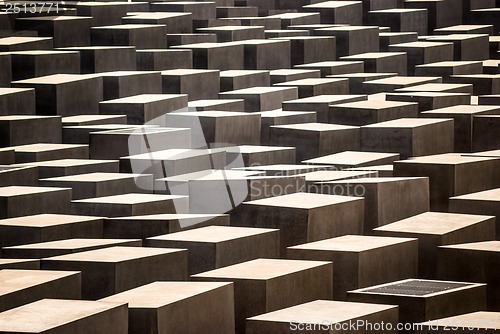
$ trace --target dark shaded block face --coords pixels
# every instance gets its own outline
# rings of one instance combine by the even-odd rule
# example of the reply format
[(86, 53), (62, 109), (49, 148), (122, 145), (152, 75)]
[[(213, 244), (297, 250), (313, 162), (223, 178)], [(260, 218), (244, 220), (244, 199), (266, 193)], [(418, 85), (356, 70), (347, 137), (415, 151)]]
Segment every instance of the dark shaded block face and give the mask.
[[(75, 50), (80, 52), (80, 70), (82, 74), (126, 70), (135, 70), (136, 54), (135, 47), (131, 46), (130, 47), (124, 46), (97, 46), (93, 47), (80, 47), (66, 48), (69, 50)], [(116, 59), (120, 59), (120, 61), (115, 61)]]
[[(419, 239), (419, 277), (432, 278), (436, 277), (437, 263), (436, 258), (439, 246), (448, 245), (458, 242), (475, 242), (485, 240), (493, 240), (495, 237), (495, 222), (492, 216), (488, 216), (427, 212), (380, 227), (374, 230), (375, 234), (383, 236), (404, 237), (415, 237)], [(433, 222), (440, 222), (440, 225), (432, 226)]]
[[(454, 148), (453, 133), (453, 120), (448, 120), (436, 121), (429, 119), (411, 120), (413, 119), (401, 119), (392, 121), (383, 122), (366, 126), (362, 128), (361, 135), (361, 145), (363, 149), (368, 151), (393, 152), (400, 152), (402, 158), (407, 158), (411, 157), (453, 152)], [(448, 140), (437, 143), (436, 138), (445, 133)]]
[(0, 56), (0, 73), (1, 71), (2, 75), (0, 78), (0, 87), (10, 87), (10, 84), (12, 80), (11, 57), (9, 54), (3, 54), (1, 55)]
[(36, 106), (38, 114), (47, 115), (61, 115), (65, 116), (83, 114), (94, 114), (98, 113), (98, 103), (103, 99), (102, 79), (98, 77), (89, 77), (81, 75), (63, 74), (55, 74), (47, 76), (13, 82), (14, 87), (27, 88), (35, 88), (36, 94)]
[[(326, 235), (333, 237), (348, 234), (361, 234), (364, 214), (362, 209), (364, 205), (364, 199), (344, 196), (333, 196), (321, 194), (295, 193), (286, 195), (245, 202), (241, 208), (235, 211), (233, 222), (238, 226), (248, 226), (266, 228), (279, 228), (281, 232), (280, 242), (282, 255), (286, 255), (286, 247), (323, 239)], [(251, 217), (260, 217), (257, 220)], [(300, 204), (294, 205), (298, 200)]]
[[(198, 281), (213, 281), (226, 282), (231, 281), (235, 282), (235, 314), (236, 330), (239, 334), (244, 332), (245, 318), (319, 299), (331, 300), (332, 294), (331, 278), (332, 278), (331, 263), (322, 261), (277, 260), (271, 259), (258, 259), (194, 275), (192, 279)], [(296, 286), (296, 294), (289, 294), (285, 292), (289, 286)], [(263, 275), (259, 274), (259, 270)]]
[(81, 273), (77, 271), (61, 271), (10, 269), (5, 269), (0, 271), (0, 280), (4, 289), (0, 297), (1, 312), (11, 309), (45, 298), (81, 299)]
[(134, 46), (138, 49), (147, 49), (164, 48), (167, 46), (166, 33), (166, 25), (131, 24), (129, 25), (123, 25), (99, 27), (93, 27), (91, 30), (91, 40), (93, 45), (98, 45), (103, 46), (107, 45), (122, 46)]
[[(204, 282), (155, 282), (100, 300), (107, 303), (128, 303), (129, 309), (129, 330), (135, 332), (143, 332), (151, 330), (165, 330), (175, 332), (186, 330), (195, 332), (206, 331), (228, 334), (234, 333), (234, 296), (232, 283)], [(193, 320), (187, 321), (193, 313), (201, 315)], [(176, 320), (172, 321), (171, 317), (172, 313), (176, 313)]]
[[(350, 235), (313, 242), (287, 248), (287, 257), (293, 259), (309, 260), (332, 261), (338, 265), (334, 269), (334, 278), (333, 282), (334, 294), (334, 299), (345, 300), (347, 296), (347, 291), (401, 279), (413, 277), (417, 274), (418, 243), (416, 239), (404, 238), (394, 238)], [(387, 258), (391, 263), (386, 262), (382, 263), (376, 259)], [(387, 270), (387, 267), (397, 266), (398, 270)]]
[(495, 149), (499, 147), (499, 140), (497, 135), (495, 135), (496, 130), (498, 130), (498, 124), (500, 124), (500, 116), (475, 116), (474, 118), (472, 146), (473, 151), (479, 151), (486, 150)]
[(28, 17), (16, 19), (16, 29), (32, 30), (37, 31), (39, 36), (48, 37), (53, 37), (53, 43), (54, 47), (86, 46), (90, 45), (91, 41), (90, 37), (91, 21), (91, 17), (59, 16), (48, 16), (44, 18)]
[(170, 70), (162, 72), (162, 77), (163, 93), (172, 94), (187, 94), (190, 101), (202, 99), (210, 99), (217, 98), (220, 90), (219, 79), (220, 75), (218, 70)]
[(53, 270), (65, 270), (61, 268), (74, 268), (82, 273), (82, 296), (87, 299), (97, 299), (105, 297), (146, 284), (156, 281), (167, 280), (187, 280), (187, 255), (186, 250), (178, 249), (165, 250), (152, 248), (130, 247), (114, 247), (109, 248), (59, 256), (45, 259), (41, 264), (42, 268)]
[(270, 130), (270, 142), (272, 145), (285, 146), (294, 146), (297, 148), (296, 155), (297, 164), (311, 158), (349, 150), (359, 150), (360, 127), (336, 125), (328, 125), (320, 123), (307, 123), (304, 124), (272, 126)]

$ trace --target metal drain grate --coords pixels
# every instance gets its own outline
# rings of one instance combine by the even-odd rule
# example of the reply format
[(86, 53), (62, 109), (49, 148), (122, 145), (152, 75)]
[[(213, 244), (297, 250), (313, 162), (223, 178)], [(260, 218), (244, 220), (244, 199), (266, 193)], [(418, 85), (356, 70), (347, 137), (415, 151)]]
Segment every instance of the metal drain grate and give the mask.
[(409, 281), (398, 283), (388, 285), (371, 289), (364, 290), (365, 292), (376, 293), (392, 294), (397, 295), (409, 295), (422, 296), (435, 293), (458, 288), (469, 286), (471, 284), (463, 283), (443, 282), (420, 280), (413, 280)]

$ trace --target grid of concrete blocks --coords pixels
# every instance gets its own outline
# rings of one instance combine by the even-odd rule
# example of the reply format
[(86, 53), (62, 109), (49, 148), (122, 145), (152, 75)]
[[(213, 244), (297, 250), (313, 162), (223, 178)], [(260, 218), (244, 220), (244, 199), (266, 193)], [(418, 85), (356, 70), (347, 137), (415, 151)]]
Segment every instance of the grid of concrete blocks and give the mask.
[(371, 333), (467, 333), (500, 332), (500, 2), (496, 0), (368, 0), (356, 1), (274, 0), (147, 1), (130, 2), (104, 1), (0, 2), (0, 333), (195, 334)]

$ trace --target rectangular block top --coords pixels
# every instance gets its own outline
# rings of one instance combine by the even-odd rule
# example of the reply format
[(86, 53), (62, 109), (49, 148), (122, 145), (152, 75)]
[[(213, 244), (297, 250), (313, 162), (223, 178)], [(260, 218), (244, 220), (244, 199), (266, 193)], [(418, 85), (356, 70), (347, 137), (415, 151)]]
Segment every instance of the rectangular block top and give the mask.
[(327, 104), (338, 103), (339, 101), (343, 101), (367, 99), (367, 95), (317, 95), (310, 97), (302, 98), (294, 100), (287, 101), (286, 104), (293, 104), (295, 103), (299, 104), (329, 103)]
[[(82, 125), (86, 123), (92, 123), (96, 121), (107, 121), (118, 122), (118, 119), (122, 118), (122, 119), (126, 120), (126, 115), (124, 114), (122, 115), (82, 115), (68, 116), (62, 117), (62, 121), (63, 125)], [(124, 126), (128, 126), (129, 125), (123, 124)]]
[[(174, 45), (173, 48), (178, 49), (210, 49), (227, 48), (225, 49), (232, 48), (239, 48), (237, 47), (243, 48), (243, 41), (236, 42), (206, 42), (190, 44)], [(206, 73), (219, 71), (217, 70), (201, 70), (195, 69), (188, 72), (193, 72), (192, 74)], [(201, 35), (216, 35), (213, 33), (207, 33), (205, 34), (198, 33)], [(168, 70), (163, 72), (178, 71), (185, 71), (183, 70)]]
[(217, 278), (240, 279), (263, 280), (267, 280), (290, 274), (323, 266), (331, 265), (331, 262), (321, 261), (286, 260), (278, 259), (257, 259), (221, 268), (194, 275), (191, 277), (202, 278)]
[[(318, 74), (318, 78), (321, 71), (317, 70), (293, 69), (278, 69), (276, 70), (271, 70), (270, 73), (271, 76), (288, 76), (300, 74)], [(289, 38), (287, 37), (287, 39), (291, 39)]]
[(496, 80), (500, 80), (500, 74), (468, 74), (466, 75), (453, 75), (450, 77), (455, 78), (466, 78), (475, 79)]
[(314, 111), (286, 111), (279, 109), (277, 110), (273, 110), (260, 112), (257, 113), (261, 115), (261, 118), (281, 118), (281, 117), (285, 118), (289, 116), (304, 115), (312, 115), (317, 113)]
[(225, 31), (230, 31), (249, 30), (257, 30), (265, 28), (262, 26), (234, 26), (228, 25), (226, 26), (219, 26), (197, 29), (200, 31), (216, 32)]
[(477, 38), (479, 37), (483, 37), (487, 38), (488, 34), (452, 34), (448, 35), (429, 36), (426, 40), (433, 41), (458, 41)]
[(232, 285), (232, 283), (216, 282), (155, 282), (148, 284), (99, 300), (104, 302), (127, 303), (129, 308), (159, 308), (163, 306), (171, 304), (211, 291), (227, 286)]
[(115, 303), (108, 303), (96, 301), (70, 300), (55, 299), (44, 299), (0, 313), (0, 332), (25, 333), (42, 333), (53, 330), (58, 327), (72, 322), (76, 322), (85, 318), (120, 307), (126, 307), (123, 303), (119, 304)]
[(440, 248), (448, 249), (465, 250), (473, 251), (490, 252), (500, 254), (500, 241), (496, 240), (492, 240), (494, 241), (488, 241), (469, 243), (462, 244), (458, 244), (443, 246), (438, 247)]
[(394, 101), (372, 100), (368, 100), (366, 101), (360, 101), (337, 104), (333, 105), (334, 108), (343, 108), (366, 109), (385, 109), (402, 107), (407, 106), (417, 105), (417, 103), (405, 102)]
[(368, 59), (378, 59), (387, 57), (402, 56), (406, 56), (406, 52), (367, 52), (369, 53), (355, 54), (357, 55), (346, 56), (340, 57), (343, 59), (361, 60)]
[(429, 92), (438, 92), (450, 90), (455, 89), (471, 87), (470, 88), (472, 91), (472, 84), (459, 84), (437, 83), (427, 83), (425, 84), (424, 84), (413, 86), (397, 89), (397, 92), (412, 92), (416, 91)]
[(362, 128), (415, 128), (427, 126), (437, 124), (451, 122), (453, 125), (453, 119), (443, 118), (438, 119), (432, 118), (403, 118), (387, 121), (377, 123), (363, 126)]
[(193, 112), (192, 111), (186, 112), (180, 112), (170, 113), (167, 117), (174, 118), (180, 116), (198, 118), (206, 117), (209, 118), (216, 118), (239, 117), (253, 117), (260, 118), (259, 115), (251, 113), (234, 111), (226, 111), (210, 110), (205, 111), (201, 111)]
[(359, 129), (359, 127), (343, 125), (334, 124), (320, 123), (298, 123), (300, 124), (295, 124), (281, 125), (271, 126), (271, 128), (287, 129), (294, 130), (311, 131), (315, 132), (338, 131), (346, 130)]
[(37, 153), (38, 152), (47, 152), (61, 150), (79, 148), (88, 148), (88, 145), (78, 144), (61, 144), (41, 143), (36, 144), (31, 144), (16, 146), (11, 147), (17, 152)]
[[(407, 91), (403, 92), (403, 90), (396, 89), (398, 90), (395, 91), (399, 93), (386, 94), (386, 97), (395, 97), (399, 96), (414, 97), (426, 97), (430, 98), (437, 97), (444, 97), (449, 96), (447, 97), (458, 96), (469, 96), (470, 98), (470, 94), (466, 93), (459, 93), (443, 92), (421, 91), (412, 91), (411, 89)], [(411, 88), (416, 87), (418, 86), (411, 86)]]
[(257, 75), (258, 74), (269, 74), (269, 70), (225, 70), (220, 72), (220, 77), (229, 78), (241, 77)]
[(272, 152), (288, 150), (293, 150), (296, 148), (294, 147), (290, 147), (270, 146), (248, 145), (242, 145), (238, 146), (228, 147), (226, 150), (227, 152), (232, 153), (250, 154), (253, 153)]
[[(73, 50), (77, 50), (82, 51), (89, 50), (87, 51), (111, 50), (126, 49), (130, 49), (135, 51), (135, 46), (77, 46), (73, 47), (66, 47), (62, 49)], [(92, 3), (96, 3), (98, 2), (94, 2)], [(78, 3), (81, 4), (81, 3), (82, 2)]]
[(240, 168), (246, 170), (250, 170), (265, 171), (269, 174), (276, 175), (276, 174), (287, 175), (291, 175), (308, 172), (314, 171), (325, 170), (331, 170), (334, 168), (330, 165), (304, 165), (282, 164), (278, 164), (274, 165), (255, 166)]
[[(484, 28), (489, 28), (493, 27), (490, 25), (485, 25), (465, 24), (459, 24), (461, 25), (456, 25), (442, 28), (436, 29), (434, 30), (437, 31), (459, 31), (463, 30), (466, 31)], [(422, 0), (417, 0), (420, 1)]]
[(20, 186), (9, 186), (5, 187), (0, 187), (0, 198), (5, 198), (12, 197), (29, 195), (36, 194), (40, 194), (44, 193), (49, 194), (50, 192), (61, 191), (68, 191), (72, 189), (70, 188), (46, 187), (42, 187)]
[(445, 154), (440, 154), (427, 156), (415, 157), (411, 159), (399, 161), (395, 163), (425, 164), (434, 165), (432, 164), (441, 165), (455, 165), (493, 161), (498, 160), (495, 158), (484, 157), (478, 156), (465, 156), (460, 154), (452, 153)]
[(469, 155), (474, 156), (487, 157), (491, 157), (500, 158), (500, 148), (499, 150), (484, 151), (482, 152), (472, 153)]
[[(119, 124), (117, 125), (96, 125), (73, 127), (64, 127), (65, 129), (68, 128), (91, 129), (91, 130), (96, 129), (99, 135), (113, 135), (136, 136), (146, 136), (149, 134), (159, 134), (180, 133), (185, 132), (190, 130), (187, 128), (172, 128), (158, 127), (154, 125), (149, 125), (130, 127)], [(107, 130), (106, 127), (111, 128), (113, 127), (117, 129)], [(104, 129), (102, 131), (98, 129), (98, 128)], [(96, 135), (96, 134), (91, 132), (91, 134)]]
[(0, 88), (0, 96), (3, 95), (7, 95), (19, 93), (25, 92), (34, 91), (34, 88)]
[(18, 270), (4, 269), (0, 271), (0, 295), (4, 295), (30, 287), (61, 279), (75, 275), (79, 275), (79, 271), (63, 271), (41, 270)]
[(408, 218), (386, 225), (376, 228), (375, 231), (401, 232), (405, 233), (414, 234), (443, 235), (480, 223), (490, 220), (494, 220), (495, 216), (459, 214), (436, 212), (426, 212), (421, 214)]
[(156, 102), (161, 101), (165, 101), (180, 98), (187, 98), (187, 94), (142, 94), (138, 95), (132, 96), (122, 98), (99, 102), (102, 104), (113, 104), (117, 103), (134, 104), (140, 104)]
[(377, 177), (378, 173), (375, 171), (371, 172), (355, 171), (340, 170), (342, 171), (320, 171), (308, 172), (303, 174), (299, 174), (299, 176), (304, 176), (307, 183), (308, 182), (316, 182), (337, 180), (357, 178), (368, 177)]
[(300, 209), (310, 209), (357, 201), (361, 201), (364, 199), (354, 197), (308, 193), (294, 193), (246, 202), (243, 204), (252, 205), (257, 205), (277, 207)]
[[(125, 18), (127, 19), (160, 19), (178, 17), (185, 16), (189, 16), (192, 14), (188, 13), (166, 12), (130, 12), (126, 14), (129, 15)], [(95, 5), (113, 4), (114, 3), (98, 2), (88, 2), (84, 4)], [(81, 5), (82, 3), (81, 2), (77, 5)], [(125, 19), (123, 20), (126, 21)]]
[(168, 150), (155, 151), (153, 152), (140, 154), (124, 157), (123, 158), (139, 159), (144, 160), (176, 160), (192, 158), (198, 157), (202, 158), (205, 157), (208, 159), (209, 155), (219, 152), (215, 150), (195, 149), (166, 149)]
[(328, 251), (349, 252), (362, 252), (394, 245), (404, 243), (416, 241), (418, 239), (412, 238), (384, 237), (352, 235), (347, 235), (345, 236), (337, 237), (304, 244), (290, 247), (288, 249)]
[(66, 224), (81, 223), (86, 222), (90, 222), (102, 219), (104, 217), (90, 216), (67, 215), (61, 214), (36, 214), (38, 215), (25, 216), (13, 218), (4, 219), (0, 220), (0, 226), (8, 226), (31, 227), (48, 227)]
[(163, 76), (184, 76), (195, 75), (213, 73), (220, 73), (220, 71), (219, 70), (199, 69), (173, 69), (171, 70), (166, 70), (161, 72), (162, 77)]
[(67, 239), (47, 242), (28, 244), (18, 246), (6, 247), (2, 249), (17, 249), (28, 250), (47, 249), (76, 250), (80, 249), (97, 248), (107, 247), (133, 242), (139, 242), (139, 246), (142, 239), (94, 239), (77, 238), (73, 239)]
[(360, 72), (356, 73), (349, 73), (330, 75), (326, 77), (335, 77), (354, 78), (358, 78), (365, 79), (362, 81), (366, 81), (380, 79), (398, 76), (398, 74), (396, 73), (371, 73)]
[(230, 170), (220, 171), (222, 170), (205, 170), (201, 171), (176, 175), (158, 179), (155, 181), (180, 182), (188, 182), (192, 180), (208, 179), (235, 178), (245, 178), (249, 176), (260, 176), (265, 175), (265, 172), (261, 171)]
[(317, 62), (298, 65), (297, 66), (297, 67), (302, 68), (331, 68), (345, 66), (357, 64), (363, 64), (363, 62), (361, 61), (320, 61), (322, 62)]
[(116, 195), (78, 200), (71, 201), (74, 203), (90, 203), (113, 204), (130, 205), (161, 201), (176, 200), (174, 199), (186, 198), (187, 196), (166, 195), (154, 194), (129, 193), (127, 194)]
[(462, 290), (486, 286), (486, 284), (481, 284), (461, 282), (417, 279), (406, 279), (400, 281), (388, 283), (347, 292), (351, 293), (374, 294), (379, 295), (393, 295), (423, 298), (450, 293)]
[(18, 36), (14, 37), (8, 37), (0, 38), (0, 45), (6, 46), (10, 45), (14, 45), (41, 41), (50, 41), (54, 38), (50, 37), (29, 37)]
[(188, 103), (188, 107), (190, 108), (203, 107), (217, 106), (222, 104), (226, 104), (244, 102), (244, 100), (242, 99), (222, 99), (224, 100), (216, 99), (209, 99), (205, 100), (201, 100), (189, 101)]
[(8, 52), (11, 54), (29, 56), (49, 55), (66, 54), (73, 54), (75, 55), (80, 54), (76, 51), (52, 50), (25, 50), (21, 51), (14, 51)]
[(442, 77), (421, 77), (413, 76), (415, 77), (397, 76), (393, 76), (385, 78), (378, 79), (365, 82), (365, 83), (374, 84), (400, 85), (414, 85), (422, 83), (440, 81)]
[(133, 216), (117, 217), (107, 218), (110, 220), (160, 220), (169, 221), (174, 220), (195, 219), (199, 219), (203, 221), (207, 220), (207, 218), (228, 217), (228, 214), (154, 214), (150, 215), (143, 215)]
[(266, 233), (280, 231), (277, 229), (251, 228), (243, 227), (221, 226), (208, 226), (206, 227), (202, 227), (191, 230), (179, 232), (153, 237), (147, 239), (154, 240), (186, 241), (189, 242), (216, 243), (248, 237)]
[(55, 74), (33, 78), (18, 81), (14, 81), (13, 84), (27, 84), (25, 85), (34, 84), (39, 84), (54, 85), (74, 82), (95, 79), (99, 78), (94, 75), (90, 74)]
[(497, 189), (493, 189), (479, 192), (462, 195), (454, 197), (451, 197), (451, 199), (468, 200), (475, 201), (473, 200), (481, 201), (485, 201), (500, 202), (500, 188), (495, 188)]
[(408, 181), (417, 180), (423, 180), (428, 178), (426, 177), (368, 177), (366, 178), (356, 178), (352, 179), (342, 180), (327, 182), (325, 184), (331, 183), (334, 184), (378, 184), (396, 182)]
[(40, 261), (37, 259), (21, 259), (15, 258), (17, 259), (5, 258), (1, 258), (0, 261), (0, 267), (4, 266), (5, 265), (21, 263), (35, 263)]
[(324, 1), (326, 2), (317, 3), (309, 5), (304, 6), (304, 8), (320, 8), (318, 9), (327, 8), (335, 8), (347, 6), (352, 5), (359, 4), (362, 2), (360, 1)]
[(471, 65), (476, 64), (480, 64), (483, 62), (479, 61), (439, 61), (441, 62), (436, 62), (425, 64), (417, 65), (417, 67), (431, 68), (448, 67), (454, 67)]
[(78, 16), (38, 16), (36, 17), (29, 17), (17, 18), (20, 20), (44, 21), (57, 21), (76, 20), (88, 20), (92, 19), (92, 17)]
[(88, 262), (116, 263), (154, 256), (163, 255), (174, 253), (188, 251), (184, 249), (170, 248), (133, 247), (114, 246), (116, 247), (112, 247), (87, 251), (46, 258), (42, 260), (57, 261)]
[(344, 152), (336, 153), (329, 155), (311, 159), (303, 161), (303, 163), (318, 164), (322, 164), (329, 165), (327, 164), (340, 165), (355, 165), (366, 164), (371, 162), (375, 162), (384, 159), (390, 159), (394, 161), (399, 159), (399, 154), (397, 153), (364, 152), (356, 151), (346, 151)]
[(148, 29), (163, 27), (166, 27), (166, 25), (158, 24), (124, 24), (122, 25), (116, 25), (104, 26), (92, 27), (92, 29), (99, 30), (129, 30)]
[(220, 93), (220, 95), (256, 95), (272, 93), (287, 91), (291, 91), (296, 90), (296, 88), (290, 87), (279, 87), (273, 86), (275, 87), (255, 87), (247, 88)]
[[(366, 30), (375, 30), (379, 31), (379, 27), (377, 26), (357, 26), (337, 25), (339, 26), (335, 26), (324, 28), (316, 29), (314, 30), (323, 31), (331, 31), (336, 32), (334, 31), (343, 32), (359, 31)], [(340, 2), (346, 2), (344, 1), (337, 1)]]
[(251, 320), (269, 322), (274, 322), (289, 323), (298, 322), (306, 324), (324, 324), (325, 322), (332, 324), (345, 322), (350, 320), (354, 321), (369, 315), (374, 314), (393, 309), (397, 309), (396, 305), (387, 305), (368, 303), (360, 303), (340, 301), (321, 300), (317, 300), (267, 313), (249, 318)]
[(8, 115), (4, 116), (0, 116), (0, 122), (5, 121), (15, 121), (32, 120), (51, 119), (59, 119), (62, 117), (58, 116), (49, 116), (31, 115)]
[[(411, 8), (389, 8), (391, 9), (386, 9), (371, 11), (373, 13), (404, 13), (419, 12), (424, 11), (427, 9)], [(441, 0), (431, 0), (434, 1), (443, 1)], [(408, 2), (411, 2), (411, 0), (408, 0)], [(420, 1), (422, 0), (418, 0)]]
[(83, 159), (60, 159), (58, 160), (51, 160), (45, 161), (33, 162), (18, 164), (18, 166), (27, 166), (48, 167), (68, 167), (81, 166), (108, 163), (118, 162), (118, 160), (105, 160)]
[(40, 179), (46, 181), (53, 181), (76, 182), (90, 182), (94, 183), (99, 182), (130, 179), (135, 179), (142, 176), (146, 176), (149, 174), (140, 174), (118, 173), (108, 173), (96, 172), (94, 173), (82, 174), (63, 176), (50, 178)]
[(452, 46), (453, 44), (454, 43), (442, 42), (434, 42), (422, 41), (419, 41), (415, 42), (409, 42), (397, 44), (392, 44), (391, 47), (406, 48), (429, 48), (433, 47)]
[(348, 82), (348, 79), (338, 78), (307, 78), (305, 79), (301, 79), (290, 81), (275, 84), (274, 86), (312, 86), (324, 84), (343, 82)]
[(483, 113), (496, 112), (500, 112), (500, 106), (480, 105), (456, 105), (458, 106), (453, 106), (442, 108), (432, 110), (424, 112), (423, 115), (427, 114), (451, 114), (451, 115), (455, 114), (459, 115), (464, 114), (470, 114), (470, 115)]

